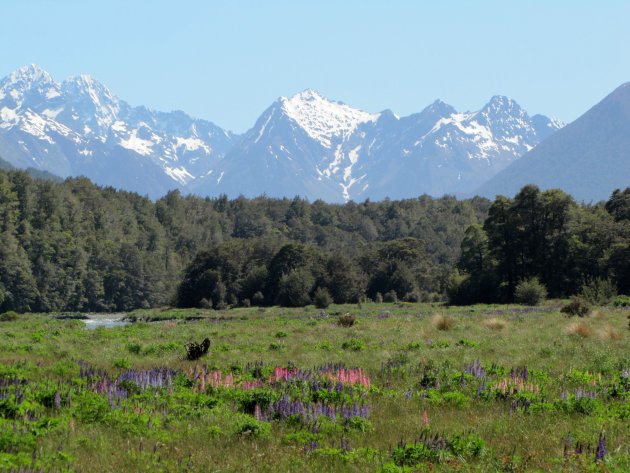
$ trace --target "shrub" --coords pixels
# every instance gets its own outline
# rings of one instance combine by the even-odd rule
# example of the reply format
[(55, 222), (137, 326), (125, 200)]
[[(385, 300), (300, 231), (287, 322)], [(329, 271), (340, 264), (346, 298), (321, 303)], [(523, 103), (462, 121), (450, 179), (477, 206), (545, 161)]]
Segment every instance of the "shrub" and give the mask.
[(329, 307), (332, 302), (332, 298), (328, 290), (324, 288), (318, 287), (315, 291), (313, 301), (316, 307), (320, 309), (325, 309)]
[(615, 297), (613, 301), (612, 300), (612, 305), (615, 307), (630, 307), (630, 296), (622, 295)]
[(207, 353), (210, 346), (210, 340), (206, 337), (200, 344), (194, 343), (196, 342), (191, 342), (186, 345), (186, 352), (187, 350), (186, 358), (191, 361), (196, 360)]
[(386, 302), (390, 303), (394, 303), (398, 302), (398, 298), (397, 293), (393, 290), (388, 291), (383, 297), (383, 301)]
[(18, 314), (14, 311), (8, 311), (1, 314), (0, 315), (0, 321), (13, 321), (17, 320), (18, 316)]
[(485, 442), (477, 435), (471, 432), (467, 433), (455, 434), (447, 443), (449, 449), (452, 454), (458, 457), (469, 458), (477, 458), (483, 456), (487, 449)]
[(454, 326), (455, 322), (451, 317), (446, 316), (442, 314), (435, 314), (432, 319), (432, 323), (438, 330), (445, 331), (450, 330)]
[(240, 422), (237, 430), (238, 434), (243, 435), (247, 435), (261, 438), (265, 438), (269, 436), (271, 432), (271, 425), (266, 422), (258, 421), (252, 418), (250, 419), (246, 419)]
[(562, 308), (561, 312), (570, 316), (575, 316), (584, 317), (588, 315), (591, 310), (591, 306), (588, 301), (581, 297), (577, 296), (572, 298), (571, 302)]
[(344, 430), (349, 431), (353, 431), (368, 432), (372, 430), (372, 425), (369, 420), (361, 417), (356, 416), (354, 417), (345, 419), (344, 424)]
[(403, 299), (405, 303), (406, 302), (415, 303), (419, 302), (424, 299), (423, 298), (422, 296), (419, 292), (415, 291), (411, 291), (405, 295)]
[(337, 324), (342, 327), (349, 327), (353, 326), (356, 322), (356, 318), (355, 316), (348, 313), (343, 315), (338, 318)]
[(262, 305), (264, 302), (264, 296), (262, 292), (261, 291), (257, 291), (253, 296), (252, 299), (252, 303), (257, 306)]
[(139, 343), (133, 342), (135, 343), (129, 343), (127, 346), (127, 350), (132, 354), (139, 355), (142, 349), (142, 347)]
[(114, 367), (122, 369), (130, 369), (131, 365), (130, 361), (126, 358), (121, 358), (120, 359), (116, 359), (113, 363)]
[(319, 348), (326, 351), (331, 351), (333, 348), (332, 342), (325, 340), (318, 345), (318, 349)]
[(532, 278), (520, 281), (515, 289), (514, 300), (518, 303), (533, 306), (538, 305), (546, 299), (547, 295), (547, 291), (544, 285), (539, 282), (537, 278)]
[(365, 347), (365, 342), (361, 340), (353, 338), (348, 340), (347, 340), (342, 343), (342, 349), (346, 350), (359, 351), (363, 350)]
[[(400, 446), (393, 450), (392, 455), (391, 455), (394, 462), (397, 466), (402, 467), (407, 466), (412, 467), (418, 464), (428, 462), (437, 462), (439, 459), (439, 452), (426, 446), (422, 443), (416, 443), (414, 444), (405, 444), (404, 446)], [(397, 470), (401, 472), (405, 470)], [(390, 470), (391, 471), (398, 471), (396, 470)]]
[(382, 303), (383, 301), (383, 297), (381, 293), (379, 292), (378, 291), (375, 295), (374, 300), (375, 303)]
[(213, 304), (212, 299), (208, 298), (202, 298), (199, 303), (199, 307), (203, 309), (211, 309), (213, 308)]
[(582, 297), (591, 304), (596, 305), (604, 305), (610, 302), (617, 294), (615, 285), (613, 281), (609, 279), (596, 278), (588, 280), (581, 288), (580, 295)]

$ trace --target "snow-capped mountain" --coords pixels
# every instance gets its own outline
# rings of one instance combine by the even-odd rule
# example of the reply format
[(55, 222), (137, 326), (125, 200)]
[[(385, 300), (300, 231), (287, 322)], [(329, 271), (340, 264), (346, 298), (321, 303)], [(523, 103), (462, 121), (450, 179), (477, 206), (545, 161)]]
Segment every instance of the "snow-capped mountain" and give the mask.
[(0, 156), (18, 167), (46, 170), (63, 177), (84, 175), (97, 182), (157, 197), (174, 188), (206, 196), (214, 196), (224, 193), (231, 197), (267, 195), (277, 197), (301, 195), (313, 199), (342, 202), (352, 200), (413, 197), (425, 193), (433, 195), (460, 194), (472, 191), (563, 125), (542, 115), (531, 117), (511, 99), (496, 95), (480, 111), (460, 113), (444, 102), (436, 101), (419, 113), (400, 118), (390, 111), (369, 113), (327, 99), (313, 90), (306, 90), (289, 98), (281, 97), (265, 110), (252, 128), (240, 137), (204, 120), (194, 119), (182, 112), (157, 112), (144, 107), (132, 107), (89, 76), (71, 77), (59, 83), (38, 66), (28, 66), (15, 71), (0, 82)]
[(277, 197), (299, 195), (333, 201), (412, 197), (422, 194), (466, 193), (477, 187), (561, 127), (561, 123), (539, 115), (531, 118), (517, 103), (507, 97), (495, 96), (478, 112), (459, 113), (447, 104), (437, 101), (418, 114), (400, 118), (389, 111), (373, 114), (354, 109), (342, 103), (329, 101), (314, 91), (307, 90), (290, 98), (281, 97), (264, 112), (255, 125), (227, 155), (220, 173), (213, 173), (192, 183), (191, 190), (204, 195), (218, 194), (254, 196), (264, 194)]
[(234, 135), (205, 120), (196, 120), (181, 112), (161, 113), (142, 107), (132, 107), (112, 94), (105, 86), (88, 76), (71, 77), (60, 83), (55, 82), (49, 74), (40, 68), (32, 65), (15, 71), (0, 82), (0, 155), (16, 166), (43, 169), (61, 176), (85, 175), (98, 183), (119, 187), (158, 197), (170, 189), (184, 186), (199, 175), (203, 175), (220, 161), (236, 139)]

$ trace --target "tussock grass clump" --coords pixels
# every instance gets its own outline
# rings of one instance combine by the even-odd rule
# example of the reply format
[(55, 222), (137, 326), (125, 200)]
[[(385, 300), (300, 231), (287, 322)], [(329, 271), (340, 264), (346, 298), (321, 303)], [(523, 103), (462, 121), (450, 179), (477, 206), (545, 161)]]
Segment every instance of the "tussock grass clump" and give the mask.
[(621, 340), (622, 336), (620, 332), (616, 328), (611, 325), (606, 325), (600, 329), (600, 337), (605, 340), (616, 341)]
[(593, 329), (584, 322), (574, 322), (567, 327), (566, 333), (570, 336), (579, 336), (583, 338), (588, 338), (592, 335)]
[(603, 311), (599, 310), (594, 310), (591, 314), (592, 317), (599, 320), (602, 320), (606, 318), (606, 314)]
[(455, 324), (455, 320), (448, 316), (441, 314), (437, 314), (432, 317), (432, 322), (433, 326), (439, 330), (443, 331), (447, 331), (453, 328)]
[(482, 323), (482, 325), (486, 328), (497, 331), (502, 330), (507, 326), (507, 323), (503, 320), (496, 318), (491, 318), (489, 319), (485, 319)]

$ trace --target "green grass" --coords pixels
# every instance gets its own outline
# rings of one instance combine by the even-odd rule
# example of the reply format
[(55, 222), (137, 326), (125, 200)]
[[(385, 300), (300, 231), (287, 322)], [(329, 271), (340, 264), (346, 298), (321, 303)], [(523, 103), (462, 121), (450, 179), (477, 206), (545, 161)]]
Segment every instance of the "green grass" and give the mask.
[[(630, 368), (630, 335), (625, 308), (603, 308), (581, 322), (588, 328), (576, 332), (575, 321), (558, 312), (562, 304), (556, 301), (538, 309), (521, 306), (480, 306), (450, 309), (439, 304), (365, 304), (361, 306), (330, 306), (325, 312), (318, 309), (251, 308), (220, 311), (163, 309), (136, 311), (127, 315), (141, 321), (125, 327), (86, 330), (80, 320), (58, 320), (49, 315), (20, 315), (17, 320), (0, 322), (0, 470), (32, 465), (51, 471), (301, 471), (630, 471), (630, 379), (621, 374)], [(360, 369), (371, 378), (370, 388), (347, 384), (327, 389), (325, 371), (314, 373), (321, 386), (299, 381), (268, 383), (275, 367), (308, 370), (332, 363)], [(172, 386), (145, 390), (127, 382), (129, 398), (110, 401), (106, 392), (98, 393), (97, 381), (107, 378), (113, 383), (121, 373), (164, 367), (177, 371)], [(296, 415), (283, 420), (266, 418), (265, 403), (275, 403), (282, 397), (314, 406), (315, 400), (339, 410), (334, 420), (321, 418), (316, 426)], [(195, 368), (220, 373), (221, 379), (231, 378), (235, 387), (204, 388), (194, 382)], [(185, 360), (185, 344), (207, 337), (212, 341), (208, 355), (197, 361)], [(370, 409), (366, 418), (341, 415), (341, 409), (356, 403)], [(607, 453), (603, 462), (594, 463), (595, 448), (600, 432), (605, 434)], [(484, 379), (463, 372), (476, 360), (487, 371)], [(354, 314), (358, 322), (350, 328), (337, 325), (339, 315)], [(92, 377), (80, 376), (80, 363), (101, 373)], [(563, 452), (563, 440), (569, 433), (573, 442), (570, 455)], [(594, 450), (579, 456), (574, 453), (577, 442)], [(437, 435), (442, 443), (436, 450), (425, 446)], [(263, 419), (255, 419), (254, 405), (262, 405)], [(518, 376), (526, 366), (528, 375), (525, 381)], [(260, 383), (250, 390), (243, 383)], [(453, 323), (439, 324), (445, 317)]]

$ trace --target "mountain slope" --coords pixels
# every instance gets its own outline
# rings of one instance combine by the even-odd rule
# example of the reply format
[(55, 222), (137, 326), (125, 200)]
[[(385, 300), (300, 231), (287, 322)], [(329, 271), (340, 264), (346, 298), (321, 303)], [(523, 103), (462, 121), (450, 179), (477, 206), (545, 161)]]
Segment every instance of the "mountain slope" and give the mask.
[(524, 185), (532, 183), (544, 189), (553, 188), (560, 188), (581, 201), (596, 201), (608, 198), (614, 189), (627, 187), (630, 183), (630, 82), (619, 87), (575, 121), (548, 138), (535, 148), (479, 188), (477, 194), (493, 198), (497, 194), (512, 195)]
[(290, 98), (282, 97), (272, 104), (226, 156), (220, 173), (213, 173), (191, 184), (190, 191), (204, 195), (215, 195), (222, 193), (232, 196), (243, 194), (250, 197), (262, 194), (279, 197), (299, 194), (314, 199), (333, 201), (412, 197), (425, 193), (433, 195), (468, 192), (529, 150), (563, 125), (540, 115), (532, 118), (511, 99), (496, 95), (479, 112), (459, 113), (452, 107), (438, 100), (418, 114), (400, 118), (389, 111), (371, 114), (328, 100), (313, 90), (307, 90)]
[(15, 71), (0, 82), (0, 151), (6, 159), (16, 166), (47, 170), (63, 176), (84, 175), (99, 183), (123, 188), (158, 197), (173, 188), (184, 186), (196, 177), (209, 171), (225, 154), (237, 137), (207, 121), (193, 119), (182, 112), (161, 113), (142, 107), (132, 107), (112, 94), (106, 87), (88, 76), (71, 77), (59, 84), (45, 71), (36, 66), (28, 66)]

